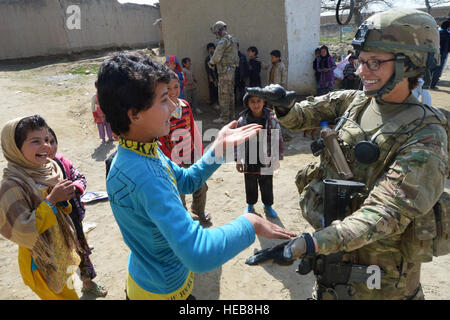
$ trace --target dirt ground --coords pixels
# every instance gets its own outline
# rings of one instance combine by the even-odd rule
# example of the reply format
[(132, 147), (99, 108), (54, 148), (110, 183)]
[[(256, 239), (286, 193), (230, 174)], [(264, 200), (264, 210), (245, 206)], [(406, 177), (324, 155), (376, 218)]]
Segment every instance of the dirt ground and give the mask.
[[(87, 178), (89, 191), (106, 191), (104, 159), (116, 148), (117, 143), (101, 144), (90, 110), (90, 101), (93, 94), (97, 69), (102, 57), (86, 60), (0, 66), (0, 128), (7, 121), (15, 117), (41, 114), (57, 134), (59, 142), (59, 152), (65, 155)], [(231, 299), (235, 300), (258, 299), (305, 299), (311, 296), (313, 281), (312, 275), (300, 276), (295, 271), (297, 264), (284, 268), (272, 265), (261, 267), (249, 267), (243, 263), (256, 249), (272, 246), (280, 241), (258, 238), (251, 246), (216, 270), (202, 274), (196, 274), (193, 294), (199, 299)], [(94, 248), (91, 258), (98, 274), (96, 279), (104, 284), (110, 292), (105, 299), (125, 299), (124, 291), (127, 269), (128, 249), (124, 243), (108, 201), (87, 205), (85, 222), (94, 222), (98, 226), (88, 233), (88, 241)], [(280, 216), (274, 222), (298, 233), (314, 231), (301, 216), (298, 204), (298, 195), (294, 181), (297, 171), (305, 164), (313, 160), (309, 147), (311, 140), (297, 133), (285, 147), (286, 153), (280, 169), (275, 173), (274, 180), (275, 209)], [(236, 171), (234, 163), (222, 165), (208, 181), (207, 210), (213, 216), (210, 228), (222, 225), (239, 216), (245, 206), (244, 177)], [(22, 281), (17, 262), (17, 245), (0, 236), (0, 299), (39, 299)], [(450, 255), (433, 260), (422, 267), (422, 285), (427, 299), (450, 299)], [(439, 90), (431, 92), (434, 105), (449, 108), (450, 88), (450, 72), (445, 72)], [(214, 127), (211, 120), (218, 116), (216, 112), (202, 104), (203, 114), (195, 115), (196, 121), (202, 121), (203, 132)], [(89, 296), (81, 295), (81, 282), (77, 278), (75, 284), (81, 299), (94, 299)], [(257, 212), (264, 216), (260, 201), (256, 206)], [(0, 158), (0, 170), (6, 163), (1, 153)], [(209, 141), (204, 141), (205, 147)]]

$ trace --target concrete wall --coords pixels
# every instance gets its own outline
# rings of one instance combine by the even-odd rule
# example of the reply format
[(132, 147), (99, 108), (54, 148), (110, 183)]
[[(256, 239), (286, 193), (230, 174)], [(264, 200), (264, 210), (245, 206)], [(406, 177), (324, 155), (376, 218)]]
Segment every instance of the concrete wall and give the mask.
[[(156, 46), (159, 39), (157, 27), (152, 24), (160, 15), (159, 9), (153, 6), (145, 6), (133, 4), (121, 4), (114, 0), (1, 0), (0, 5), (0, 60), (63, 54), (117, 47), (135, 47)], [(70, 30), (67, 26), (67, 20), (73, 16), (72, 12), (67, 13), (67, 8), (71, 5), (77, 5), (80, 9), (80, 29)]]
[(289, 46), (288, 86), (290, 90), (294, 90), (298, 93), (307, 94), (315, 93), (315, 82), (314, 71), (312, 67), (312, 63), (314, 58), (314, 49), (318, 46), (320, 34), (320, 2), (307, 0), (285, 0), (285, 11), (287, 35), (287, 39)]
[[(259, 51), (259, 56), (265, 63), (270, 63), (270, 52), (275, 49), (281, 50), (282, 61), (288, 65), (291, 75), (291, 69), (297, 71), (302, 68), (310, 68), (312, 64), (313, 51), (319, 40), (319, 27), (320, 9), (318, 4), (313, 4), (308, 0), (232, 0), (222, 1), (200, 0), (160, 0), (161, 14), (163, 22), (163, 33), (166, 55), (175, 55), (181, 60), (184, 56), (192, 59), (194, 73), (200, 83), (199, 90), (200, 101), (208, 101), (208, 89), (204, 61), (207, 53), (205, 45), (209, 42), (217, 43), (217, 38), (210, 32), (210, 28), (218, 19), (228, 24), (228, 32), (236, 38), (240, 45), (241, 52), (246, 55), (248, 46), (256, 46)], [(312, 75), (310, 79), (305, 79), (292, 81), (288, 76), (288, 86), (293, 89), (311, 90), (314, 86)], [(291, 63), (291, 57), (295, 54), (294, 50), (289, 51), (289, 46), (294, 45), (288, 39), (288, 32), (292, 32), (291, 41), (300, 41), (300, 47), (294, 46), (300, 54), (294, 60), (294, 64)], [(260, 74), (264, 85), (267, 81), (267, 71), (263, 70)], [(317, 5), (317, 10), (311, 9)], [(306, 72), (300, 72), (303, 76)], [(293, 75), (291, 79), (297, 79)]]

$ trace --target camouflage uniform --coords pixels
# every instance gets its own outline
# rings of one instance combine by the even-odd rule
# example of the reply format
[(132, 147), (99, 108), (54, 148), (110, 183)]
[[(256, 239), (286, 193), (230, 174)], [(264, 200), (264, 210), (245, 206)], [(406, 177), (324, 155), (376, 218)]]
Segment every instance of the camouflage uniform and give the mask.
[[(217, 66), (218, 78), (218, 97), (221, 110), (221, 118), (226, 122), (230, 121), (234, 116), (235, 105), (234, 92), (234, 80), (235, 70), (239, 63), (238, 51), (237, 46), (237, 42), (234, 37), (227, 33), (220, 38), (215, 51), (209, 62), (209, 64)], [(225, 26), (224, 22), (217, 22), (213, 28), (219, 25)], [(216, 33), (215, 29), (213, 32)]]
[[(443, 191), (448, 170), (447, 135), (441, 123), (446, 120), (438, 110), (427, 109), (426, 122), (411, 136), (405, 137), (381, 134), (377, 140), (381, 153), (378, 161), (369, 165), (363, 164), (355, 160), (353, 150), (354, 145), (365, 138), (359, 127), (347, 120), (338, 132), (340, 143), (355, 177), (354, 181), (365, 183), (368, 188), (368, 195), (364, 195), (359, 201), (364, 201), (355, 212), (342, 221), (336, 221), (330, 226), (314, 233), (319, 249), (318, 254), (328, 254), (343, 251), (348, 253), (345, 258), (354, 263), (365, 265), (377, 265), (387, 273), (382, 280), (380, 290), (369, 290), (365, 283), (348, 283), (354, 287), (354, 299), (400, 299), (414, 296), (419, 288), (421, 257), (406, 257), (410, 244), (409, 226), (413, 221), (429, 217), (433, 206)], [(318, 127), (323, 119), (332, 121), (350, 110), (348, 118), (355, 121), (369, 108), (379, 104), (375, 98), (367, 98), (362, 91), (347, 90), (336, 92), (297, 103), (286, 116), (278, 118), (280, 123), (292, 130)], [(323, 178), (339, 179), (339, 175), (326, 157), (322, 156), (320, 165), (309, 171), (303, 185), (299, 181), (300, 205), (304, 217), (318, 230), (321, 226), (323, 211)], [(401, 137), (405, 140), (395, 154), (390, 154), (392, 147)], [(376, 128), (362, 128), (371, 136), (387, 123)], [(421, 240), (431, 240), (433, 235), (421, 233)], [(402, 110), (393, 115), (402, 117), (406, 112), (411, 114), (411, 110)], [(412, 94), (405, 102), (419, 103)], [(406, 132), (412, 125), (408, 123), (400, 129)], [(425, 227), (415, 232), (427, 231)]]
[[(339, 252), (344, 252), (343, 260), (366, 266), (377, 265), (385, 272), (380, 289), (369, 289), (366, 283), (349, 282), (347, 288), (349, 295), (348, 299), (422, 299), (423, 294), (420, 284), (421, 263), (431, 261), (433, 254), (432, 242), (436, 234), (433, 208), (444, 190), (448, 169), (447, 120), (441, 112), (434, 108), (426, 106), (422, 109), (418, 100), (412, 94), (400, 105), (380, 101), (381, 94), (392, 91), (398, 82), (407, 77), (417, 76), (429, 68), (426, 52), (432, 56), (438, 46), (434, 35), (429, 36), (425, 32), (437, 32), (432, 22), (430, 29), (421, 24), (429, 18), (423, 13), (404, 10), (392, 10), (368, 19), (369, 30), (373, 30), (364, 38), (363, 51), (403, 52), (416, 67), (405, 71), (403, 63), (396, 70), (394, 76), (380, 92), (366, 92), (350, 90), (335, 92), (315, 98), (311, 97), (294, 105), (286, 115), (278, 117), (280, 124), (294, 131), (319, 127), (322, 120), (332, 121), (348, 112), (347, 118), (359, 124), (370, 139), (380, 130), (384, 132), (411, 132), (403, 135), (381, 134), (376, 141), (380, 150), (380, 157), (372, 164), (363, 164), (355, 159), (354, 147), (357, 143), (366, 139), (361, 129), (350, 121), (346, 120), (338, 131), (338, 141), (356, 181), (366, 184), (367, 190), (352, 200), (352, 210), (344, 220), (336, 220), (328, 227), (322, 228), (324, 179), (341, 179), (325, 152), (321, 155), (320, 164), (310, 164), (298, 173), (296, 182), (300, 193), (299, 203), (304, 217), (317, 230), (313, 235), (317, 242), (319, 254), (328, 255)], [(411, 43), (422, 44), (431, 50), (415, 50)], [(398, 26), (411, 35), (399, 37)], [(417, 19), (415, 23), (406, 23), (407, 19)], [(409, 44), (410, 53), (404, 49)]]

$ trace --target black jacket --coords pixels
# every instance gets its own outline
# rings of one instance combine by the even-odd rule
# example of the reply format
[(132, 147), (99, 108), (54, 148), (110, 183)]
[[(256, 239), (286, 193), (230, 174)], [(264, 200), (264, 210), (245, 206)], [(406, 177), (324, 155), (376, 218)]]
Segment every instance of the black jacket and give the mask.
[(249, 59), (249, 87), (261, 87), (261, 80), (260, 76), (261, 68), (261, 63), (259, 62), (254, 59)]
[(244, 80), (248, 77), (249, 67), (247, 60), (245, 55), (244, 55), (239, 51), (238, 50), (239, 62), (239, 66), (236, 68), (235, 73), (235, 80), (236, 78), (235, 84), (237, 84), (239, 82), (246, 81)]
[(447, 30), (442, 30), (438, 33), (440, 33), (440, 52), (441, 56), (447, 56), (449, 51), (450, 51), (450, 35)]

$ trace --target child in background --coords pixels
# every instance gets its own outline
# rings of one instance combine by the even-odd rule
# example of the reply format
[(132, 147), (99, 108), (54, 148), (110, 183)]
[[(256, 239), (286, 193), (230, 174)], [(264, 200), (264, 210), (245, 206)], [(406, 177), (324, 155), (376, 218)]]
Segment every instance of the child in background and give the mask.
[(239, 60), (239, 64), (236, 68), (235, 73), (235, 85), (234, 89), (235, 97), (235, 106), (241, 105), (243, 97), (245, 93), (245, 89), (247, 81), (249, 69), (248, 62), (246, 57), (240, 50), (239, 43), (237, 43), (238, 54)]
[(337, 67), (334, 60), (329, 53), (329, 50), (327, 46), (323, 45), (320, 49), (320, 55), (319, 66), (317, 71), (320, 72), (320, 78), (319, 82), (318, 95), (324, 95), (332, 91), (334, 87), (335, 79), (333, 70)]
[(245, 214), (222, 226), (206, 229), (193, 220), (182, 204), (178, 193), (194, 193), (220, 166), (229, 147), (237, 145), (256, 134), (260, 127), (253, 124), (240, 128), (235, 128), (237, 122), (232, 122), (221, 129), (209, 149), (200, 160), (187, 169), (181, 168), (165, 156), (158, 147), (158, 137), (167, 135), (170, 131), (170, 117), (177, 107), (168, 97), (169, 70), (165, 67), (147, 57), (135, 53), (119, 52), (111, 55), (101, 64), (98, 75), (99, 100), (106, 115), (111, 122), (112, 130), (120, 136), (117, 154), (113, 159), (106, 183), (111, 208), (126, 244), (131, 249), (128, 261), (127, 298), (132, 300), (145, 299), (178, 300), (195, 299), (191, 294), (194, 283), (194, 272), (203, 273), (217, 268), (253, 243), (257, 234), (267, 238), (288, 239), (296, 235), (254, 214)]
[(355, 66), (354, 65), (354, 61), (358, 58), (354, 55), (351, 55), (348, 59), (349, 62), (345, 67), (343, 71), (343, 77), (344, 75), (343, 84), (344, 89), (353, 90), (353, 89), (357, 90), (359, 86), (359, 81), (360, 81), (359, 77), (355, 74), (356, 70)]
[(258, 49), (254, 46), (250, 46), (247, 51), (249, 58), (248, 64), (249, 68), (249, 74), (248, 72), (249, 80), (249, 87), (261, 87), (261, 80), (260, 76), (261, 68), (261, 61), (259, 57), (258, 56)]
[(167, 55), (165, 64), (174, 72), (176, 73), (179, 79), (180, 87), (180, 93), (179, 98), (185, 98), (184, 91), (184, 90), (186, 83), (186, 77), (180, 64), (176, 56), (172, 55), (173, 56), (168, 56)]
[(183, 71), (186, 77), (185, 94), (186, 99), (193, 110), (194, 110), (199, 114), (203, 113), (202, 112), (199, 107), (198, 102), (198, 94), (197, 89), (198, 83), (191, 69), (191, 60), (188, 56), (182, 59)]
[[(274, 201), (273, 192), (273, 172), (279, 168), (279, 160), (283, 160), (284, 144), (280, 126), (272, 110), (265, 106), (264, 100), (258, 97), (250, 96), (247, 92), (244, 97), (243, 102), (245, 109), (241, 112), (238, 121), (238, 127), (253, 123), (262, 125), (265, 130), (258, 133), (256, 142), (257, 150), (250, 150), (251, 142), (247, 141), (245, 144), (245, 149), (242, 153), (242, 148), (238, 148), (235, 157), (237, 162), (236, 167), (238, 172), (244, 173), (245, 179), (245, 184), (246, 200), (248, 205), (243, 213), (255, 213), (254, 206), (258, 199), (258, 184), (261, 192), (262, 201), (264, 205), (264, 212), (272, 218), (279, 217), (272, 207)], [(272, 138), (273, 133), (277, 133), (279, 138), (277, 150), (272, 150), (273, 142), (277, 141)], [(267, 145), (266, 153), (259, 149)], [(263, 139), (267, 137), (267, 142), (258, 140)], [(261, 134), (267, 131), (267, 136)]]
[(274, 50), (270, 52), (271, 58), (271, 68), (269, 74), (268, 80), (268, 84), (278, 84), (280, 85), (287, 90), (287, 69), (283, 62), (281, 60), (281, 52), (278, 50)]
[(82, 292), (85, 293), (89, 293), (97, 297), (105, 297), (107, 294), (107, 290), (102, 285), (91, 280), (97, 276), (93, 265), (89, 258), (91, 251), (87, 242), (83, 229), (82, 221), (85, 215), (85, 209), (81, 201), (81, 195), (83, 195), (86, 189), (86, 177), (78, 171), (69, 160), (62, 155), (57, 153), (58, 143), (56, 135), (52, 129), (48, 128), (50, 135), (50, 141), (49, 141), (51, 150), (47, 157), (53, 160), (58, 164), (62, 171), (64, 179), (72, 181), (75, 187), (75, 196), (71, 199), (69, 201), (72, 207), (72, 212), (70, 213), (70, 217), (73, 223), (81, 249), (77, 252), (81, 259), (79, 267), (80, 269), (80, 277), (83, 283)]
[[(108, 137), (108, 142), (114, 141), (113, 140), (113, 135), (110, 124), (106, 121), (105, 117), (99, 105), (97, 94), (98, 93), (95, 93), (92, 98), (91, 103), (91, 107), (94, 119), (94, 121), (97, 125), (98, 130), (100, 139), (102, 139), (102, 142), (105, 143), (105, 130)], [(97, 83), (95, 83), (95, 87), (97, 88)]]
[(72, 208), (68, 201), (75, 196), (75, 187), (72, 181), (63, 180), (62, 172), (57, 163), (46, 157), (50, 152), (48, 127), (44, 119), (38, 115), (14, 119), (6, 123), (1, 132), (1, 146), (7, 163), (0, 186), (0, 232), (5, 238), (19, 244), (18, 263), (23, 282), (28, 286), (43, 300), (79, 300), (78, 296), (74, 288), (67, 285), (72, 282), (70, 277), (75, 273), (80, 261), (77, 251), (79, 245), (69, 214)]
[[(273, 50), (270, 52), (271, 60), (271, 66), (270, 70), (268, 74), (268, 84), (278, 84), (287, 90), (287, 68), (281, 60), (281, 52), (278, 50)], [(280, 125), (282, 134), (284, 141), (289, 141), (292, 139), (292, 135), (289, 130), (281, 126)], [(269, 65), (265, 66), (263, 63), (263, 69), (268, 69)]]
[[(203, 152), (202, 139), (198, 129), (195, 123), (191, 109), (187, 101), (178, 98), (180, 89), (177, 76), (174, 72), (170, 72), (170, 81), (168, 85), (168, 98), (175, 103), (177, 107), (170, 120), (171, 125), (169, 134), (159, 138), (161, 144), (160, 148), (167, 157), (181, 167), (187, 168), (201, 158)], [(197, 190), (193, 194), (193, 199), (191, 209), (193, 214), (197, 215), (202, 222), (210, 221), (211, 218), (209, 214), (205, 212), (207, 187), (206, 182)], [(185, 208), (186, 208), (185, 195), (180, 193), (180, 197)]]
[(318, 71), (319, 67), (320, 57), (320, 49), (318, 46), (315, 50), (315, 57), (313, 61), (313, 68), (315, 72), (316, 87), (318, 91), (319, 86), (320, 76), (320, 72)]
[[(321, 51), (319, 47), (318, 46), (315, 50), (315, 57), (313, 61), (313, 68), (315, 72), (315, 79), (316, 87), (318, 94), (320, 91), (319, 87), (320, 77), (321, 73), (317, 70), (319, 70), (320, 57), (320, 53)], [(303, 132), (303, 135), (305, 138), (308, 133), (311, 135), (311, 139), (314, 140), (315, 136), (315, 131), (316, 133), (317, 129), (312, 129), (308, 130), (304, 130)]]
[(218, 79), (217, 68), (214, 64), (214, 69), (213, 69), (209, 66), (209, 62), (214, 53), (216, 47), (214, 43), (208, 43), (207, 46), (208, 55), (205, 59), (205, 68), (208, 79), (209, 96), (210, 102), (210, 106), (211, 106), (217, 111), (221, 110), (218, 104)]

